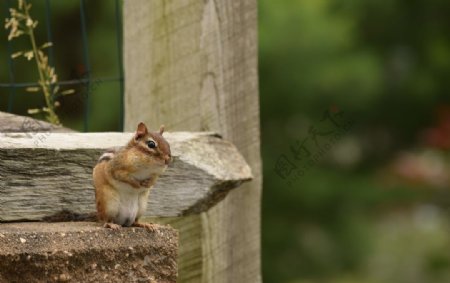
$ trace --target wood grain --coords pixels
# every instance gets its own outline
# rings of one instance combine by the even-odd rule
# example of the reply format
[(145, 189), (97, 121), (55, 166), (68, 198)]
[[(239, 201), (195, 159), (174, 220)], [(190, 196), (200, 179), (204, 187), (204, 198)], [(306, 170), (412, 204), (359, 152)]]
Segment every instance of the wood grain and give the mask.
[[(36, 133), (32, 135), (25, 133), (0, 133), (0, 221), (38, 220), (64, 210), (68, 210), (77, 213), (87, 213), (95, 211), (94, 190), (92, 184), (92, 169), (100, 155), (107, 148), (124, 145), (132, 137), (132, 133)], [(164, 134), (171, 146), (173, 162), (151, 191), (146, 216), (170, 216), (185, 215), (205, 211), (222, 199), (230, 190), (251, 179), (251, 171), (245, 161), (233, 145), (213, 134), (203, 133), (178, 132)]]
[[(222, 202), (197, 216), (176, 219), (174, 226), (180, 231), (179, 282), (260, 282), (260, 222), (261, 174), (257, 61), (257, 0), (232, 0), (226, 1), (204, 0), (167, 0), (161, 1), (134, 0), (124, 2), (124, 59), (126, 88), (125, 93), (125, 127), (131, 131), (140, 120), (154, 125), (165, 124), (169, 130), (198, 131), (211, 131), (219, 133), (234, 143), (250, 165), (254, 176), (253, 181), (230, 193)], [(192, 241), (193, 235), (201, 237), (201, 241)]]
[(58, 126), (48, 123), (44, 121), (34, 119), (30, 117), (16, 115), (0, 111), (0, 132), (25, 132), (30, 135), (35, 134), (41, 132), (43, 133), (48, 132), (75, 132), (72, 130), (64, 127)]

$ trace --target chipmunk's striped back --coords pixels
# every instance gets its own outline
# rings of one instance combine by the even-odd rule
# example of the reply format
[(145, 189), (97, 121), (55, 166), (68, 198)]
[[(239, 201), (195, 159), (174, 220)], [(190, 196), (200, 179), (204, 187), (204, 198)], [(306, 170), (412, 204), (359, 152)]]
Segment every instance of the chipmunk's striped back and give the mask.
[(113, 147), (115, 148), (111, 148), (104, 152), (100, 157), (97, 162), (97, 164), (102, 162), (105, 161), (109, 161), (114, 157), (116, 152), (122, 148), (123, 147)]

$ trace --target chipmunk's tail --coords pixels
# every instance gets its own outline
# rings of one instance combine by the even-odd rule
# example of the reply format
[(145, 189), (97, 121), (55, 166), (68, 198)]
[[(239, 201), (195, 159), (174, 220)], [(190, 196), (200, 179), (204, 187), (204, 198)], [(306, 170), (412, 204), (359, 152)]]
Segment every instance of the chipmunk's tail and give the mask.
[(43, 221), (50, 222), (65, 222), (76, 221), (74, 222), (81, 221), (97, 221), (97, 214), (96, 212), (86, 213), (76, 213), (65, 209), (61, 211), (54, 214), (50, 216), (43, 217)]

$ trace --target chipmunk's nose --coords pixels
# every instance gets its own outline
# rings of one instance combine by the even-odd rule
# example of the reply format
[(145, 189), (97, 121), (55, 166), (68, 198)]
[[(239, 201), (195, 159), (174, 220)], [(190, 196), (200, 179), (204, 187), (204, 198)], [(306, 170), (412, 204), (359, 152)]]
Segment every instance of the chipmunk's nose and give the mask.
[(165, 164), (168, 165), (172, 160), (172, 158), (170, 154), (164, 156)]

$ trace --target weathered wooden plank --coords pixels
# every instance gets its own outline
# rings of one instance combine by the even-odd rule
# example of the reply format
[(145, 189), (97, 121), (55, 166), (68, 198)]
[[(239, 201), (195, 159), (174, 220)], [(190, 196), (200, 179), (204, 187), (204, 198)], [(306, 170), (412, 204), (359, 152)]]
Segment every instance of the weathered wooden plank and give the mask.
[[(217, 132), (233, 142), (249, 163), (255, 177), (253, 181), (232, 192), (220, 203), (201, 215), (177, 219), (175, 226), (180, 231), (179, 282), (260, 282), (260, 216), (261, 176), (257, 63), (257, 0), (233, 0), (225, 1), (203, 0), (174, 0), (158, 1), (134, 0), (124, 2), (124, 59), (126, 88), (125, 93), (125, 127), (131, 131), (137, 122), (144, 121), (167, 125), (170, 129), (196, 131), (203, 130)], [(191, 241), (191, 235), (201, 235), (201, 243)]]
[[(39, 133), (40, 138), (26, 133), (0, 133), (0, 221), (27, 220), (38, 220), (64, 210), (80, 213), (95, 212), (94, 192), (92, 184), (92, 169), (101, 153), (107, 148), (124, 145), (132, 137), (132, 133)], [(158, 181), (151, 192), (146, 216), (175, 216), (202, 212), (214, 205), (228, 193), (228, 191), (251, 179), (251, 171), (243, 158), (232, 144), (211, 133), (199, 133), (179, 132), (164, 134), (171, 146), (172, 155), (174, 160), (165, 173)]]
[(40, 132), (44, 133), (47, 132), (75, 132), (72, 130), (64, 127), (58, 126), (48, 123), (44, 121), (34, 119), (30, 117), (24, 116), (20, 116), (0, 111), (0, 132), (25, 132), (31, 135), (36, 134)]

